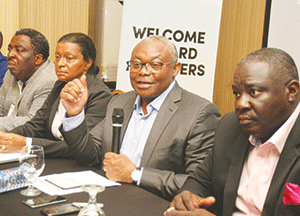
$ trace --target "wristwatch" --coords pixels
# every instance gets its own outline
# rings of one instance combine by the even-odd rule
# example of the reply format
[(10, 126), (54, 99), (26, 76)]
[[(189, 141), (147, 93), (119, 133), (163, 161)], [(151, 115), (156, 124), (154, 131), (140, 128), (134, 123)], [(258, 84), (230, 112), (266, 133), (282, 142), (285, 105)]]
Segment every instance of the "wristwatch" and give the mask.
[(137, 184), (141, 177), (142, 172), (141, 171), (141, 167), (137, 167), (132, 173), (131, 176), (132, 180), (132, 184), (137, 185)]

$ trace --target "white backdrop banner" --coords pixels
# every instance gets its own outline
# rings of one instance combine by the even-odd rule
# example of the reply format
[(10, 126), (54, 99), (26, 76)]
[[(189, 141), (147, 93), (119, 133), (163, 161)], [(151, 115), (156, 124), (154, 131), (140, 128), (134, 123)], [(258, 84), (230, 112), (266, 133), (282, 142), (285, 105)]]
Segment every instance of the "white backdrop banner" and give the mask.
[(161, 35), (166, 37), (172, 41), (177, 48), (179, 56), (179, 60), (182, 64), (182, 68), (176, 79), (180, 86), (194, 93), (203, 96), (212, 102), (214, 78), (217, 52), (217, 50), (222, 3), (222, 0), (125, 0), (124, 3), (120, 45), (117, 80), (117, 88), (126, 91), (132, 90), (129, 77), (129, 71), (126, 71), (127, 68), (126, 61), (130, 60), (132, 50), (136, 44), (146, 37), (153, 35)]

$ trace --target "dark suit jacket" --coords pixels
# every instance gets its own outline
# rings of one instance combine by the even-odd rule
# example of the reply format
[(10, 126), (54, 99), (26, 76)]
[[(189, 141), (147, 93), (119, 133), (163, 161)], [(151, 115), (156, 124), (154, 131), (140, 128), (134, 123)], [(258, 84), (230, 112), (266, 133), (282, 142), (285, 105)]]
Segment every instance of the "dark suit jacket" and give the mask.
[[(214, 146), (212, 152), (195, 171), (194, 176), (186, 181), (180, 191), (189, 190), (202, 197), (213, 196), (217, 199), (212, 209), (218, 215), (232, 215), (235, 205), (239, 183), (245, 159), (248, 153), (249, 145), (249, 136), (244, 133), (239, 123), (235, 112), (231, 112), (223, 117), (220, 124), (216, 130)], [(282, 152), (273, 177), (270, 186), (263, 209), (262, 215), (268, 216), (272, 215), (300, 215), (300, 206), (285, 206), (282, 200), (286, 183), (294, 183), (300, 185), (300, 116), (296, 122), (288, 137)]]
[[(205, 158), (213, 143), (215, 129), (220, 118), (220, 114), (218, 108), (210, 102), (205, 99), (184, 90), (176, 83), (161, 107), (146, 142), (142, 157), (140, 166), (144, 168), (140, 186), (167, 199), (171, 199), (177, 189), (182, 186), (188, 175), (192, 173), (197, 165)], [(73, 151), (78, 152), (77, 159), (82, 162), (97, 163), (101, 163), (105, 153), (111, 151), (112, 145), (112, 112), (114, 108), (123, 108), (124, 112), (124, 121), (121, 133), (122, 139), (126, 129), (133, 110), (135, 100), (137, 96), (136, 92), (132, 91), (127, 93), (119, 94), (111, 100), (108, 106), (105, 120), (99, 124), (88, 135), (84, 121), (78, 128), (71, 131), (62, 133)]]
[[(60, 92), (67, 82), (57, 81), (54, 86), (48, 97), (43, 105), (37, 112), (35, 116), (29, 121), (23, 125), (16, 128), (10, 132), (33, 138), (32, 143), (34, 145), (40, 145), (44, 147), (45, 153), (47, 156), (58, 157), (71, 157), (73, 155), (65, 141), (58, 140), (57, 138), (52, 135), (51, 129), (54, 117), (59, 105), (60, 97)], [(84, 107), (87, 123), (88, 130), (90, 130), (100, 121), (105, 117), (107, 105), (112, 97), (111, 91), (109, 89), (96, 75), (96, 71), (89, 71), (87, 74), (88, 98), (87, 102)]]

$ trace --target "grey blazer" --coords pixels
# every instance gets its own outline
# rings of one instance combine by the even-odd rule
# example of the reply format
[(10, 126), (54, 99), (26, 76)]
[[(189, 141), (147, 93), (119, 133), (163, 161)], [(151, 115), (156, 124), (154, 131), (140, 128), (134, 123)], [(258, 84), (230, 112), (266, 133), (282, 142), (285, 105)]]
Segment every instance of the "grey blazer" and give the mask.
[[(57, 78), (55, 71), (54, 63), (47, 59), (29, 79), (27, 84), (25, 88), (21, 94), (19, 88), (16, 78), (7, 70), (2, 87), (0, 89), (0, 130), (7, 132), (12, 129), (18, 126), (23, 124), (31, 119), (35, 114), (37, 110), (41, 107), (51, 90)], [(15, 107), (10, 116), (7, 116), (13, 104), (14, 108)]]
[[(214, 132), (221, 115), (217, 107), (207, 100), (189, 92), (183, 89), (176, 83), (161, 107), (148, 137), (143, 153), (140, 166), (144, 168), (140, 186), (166, 199), (171, 199), (177, 189), (182, 186), (188, 175), (192, 173), (197, 165), (204, 159), (211, 148), (214, 140)], [(135, 100), (137, 96), (136, 92), (133, 91), (115, 96), (110, 102), (107, 111), (106, 118), (100, 123), (88, 134), (85, 121), (80, 126), (69, 132), (62, 132), (64, 137), (71, 149), (77, 153), (76, 159), (82, 164), (93, 164), (102, 163), (104, 153), (111, 151), (112, 135), (112, 112), (115, 107), (124, 108), (124, 121), (120, 136), (123, 138), (130, 118), (133, 110)]]

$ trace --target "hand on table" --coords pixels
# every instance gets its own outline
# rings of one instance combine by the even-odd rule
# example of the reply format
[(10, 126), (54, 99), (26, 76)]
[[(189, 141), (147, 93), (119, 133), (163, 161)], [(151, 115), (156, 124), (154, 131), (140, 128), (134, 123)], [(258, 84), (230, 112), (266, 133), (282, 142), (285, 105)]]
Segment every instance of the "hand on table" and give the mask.
[(132, 183), (131, 173), (137, 168), (130, 160), (126, 155), (122, 154), (118, 154), (111, 152), (109, 152), (105, 154), (103, 162), (103, 169), (106, 173), (107, 178), (111, 180), (119, 182)]
[(176, 196), (174, 198), (170, 205), (169, 209), (165, 211), (164, 216), (178, 216), (182, 215), (191, 216), (203, 215), (212, 216), (213, 214), (206, 210), (205, 209), (205, 208), (210, 206), (215, 203), (215, 198), (213, 197), (202, 198), (188, 191), (183, 191), (183, 192)]
[(88, 92), (86, 80), (86, 76), (82, 75), (79, 79), (77, 78), (67, 83), (62, 90), (60, 94), (60, 96), (62, 103), (66, 110), (68, 116), (70, 117), (78, 115), (82, 110), (87, 100), (88, 94)]
[(0, 131), (0, 153), (6, 153), (13, 152), (21, 150), (26, 144), (26, 137), (19, 135), (11, 133), (7, 133)]

